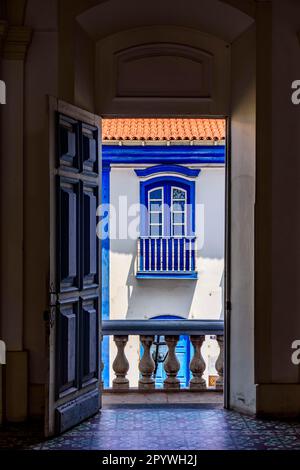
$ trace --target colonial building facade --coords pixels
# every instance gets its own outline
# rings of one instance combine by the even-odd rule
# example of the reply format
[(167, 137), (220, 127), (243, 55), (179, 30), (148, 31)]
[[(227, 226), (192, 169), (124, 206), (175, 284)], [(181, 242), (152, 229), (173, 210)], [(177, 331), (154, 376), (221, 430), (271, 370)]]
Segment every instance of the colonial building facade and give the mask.
[[(223, 303), (225, 208), (225, 121), (210, 119), (105, 119), (102, 126), (103, 132), (103, 226), (102, 274), (103, 278), (102, 305), (103, 318), (107, 320), (191, 319), (218, 320), (224, 318)], [(188, 386), (190, 377), (189, 362), (193, 354), (188, 336), (183, 336), (177, 346), (177, 353), (181, 366), (178, 376), (183, 387)], [(126, 350), (130, 365), (128, 376), (131, 386), (137, 386), (139, 377), (140, 342), (138, 336), (131, 336)], [(202, 348), (207, 364), (205, 379), (216, 374), (214, 365), (218, 354), (217, 344), (208, 337)], [(104, 373), (105, 386), (111, 385), (113, 375), (108, 357), (115, 358), (115, 343), (105, 338), (103, 347)], [(157, 372), (157, 385), (162, 386), (164, 371), (161, 363)]]

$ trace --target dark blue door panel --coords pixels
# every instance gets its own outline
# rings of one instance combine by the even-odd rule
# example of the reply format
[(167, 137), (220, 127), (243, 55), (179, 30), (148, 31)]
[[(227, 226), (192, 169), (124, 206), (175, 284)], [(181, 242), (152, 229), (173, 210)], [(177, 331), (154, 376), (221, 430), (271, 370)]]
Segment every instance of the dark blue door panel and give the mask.
[(96, 232), (96, 211), (100, 201), (100, 186), (99, 182), (100, 156), (99, 150), (100, 136), (98, 127), (61, 114), (57, 114), (56, 209), (55, 223), (56, 227), (56, 277), (56, 286), (51, 287), (51, 297), (56, 295), (55, 326), (51, 331), (51, 323), (49, 327), (51, 341), (55, 342), (55, 402), (53, 406), (53, 421), (56, 425), (49, 432), (59, 434), (74, 426), (97, 412), (100, 406), (100, 364), (99, 349), (100, 327), (100, 247)]

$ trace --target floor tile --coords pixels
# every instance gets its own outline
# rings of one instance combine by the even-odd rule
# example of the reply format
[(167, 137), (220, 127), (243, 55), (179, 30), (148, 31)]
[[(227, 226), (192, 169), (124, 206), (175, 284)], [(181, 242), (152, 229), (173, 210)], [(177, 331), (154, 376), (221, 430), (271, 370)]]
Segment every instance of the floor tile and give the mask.
[(289, 449), (300, 450), (300, 421), (265, 420), (243, 415), (236, 412), (225, 410), (218, 405), (156, 404), (150, 404), (113, 405), (109, 407), (105, 407), (101, 413), (59, 437), (45, 441), (40, 437), (41, 430), (33, 427), (30, 431), (26, 426), (15, 426), (8, 428), (0, 428), (0, 449), (57, 450), (194, 450), (266, 450)]

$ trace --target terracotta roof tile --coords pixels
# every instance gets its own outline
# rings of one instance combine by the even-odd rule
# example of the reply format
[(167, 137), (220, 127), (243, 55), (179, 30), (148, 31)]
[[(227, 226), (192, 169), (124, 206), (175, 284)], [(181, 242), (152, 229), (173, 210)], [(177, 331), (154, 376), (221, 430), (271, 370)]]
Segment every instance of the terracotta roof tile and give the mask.
[(225, 139), (225, 120), (221, 119), (191, 119), (187, 118), (181, 119), (170, 118), (156, 119), (148, 119), (141, 118), (137, 119), (103, 119), (102, 123), (103, 141), (122, 140), (215, 140), (217, 141)]

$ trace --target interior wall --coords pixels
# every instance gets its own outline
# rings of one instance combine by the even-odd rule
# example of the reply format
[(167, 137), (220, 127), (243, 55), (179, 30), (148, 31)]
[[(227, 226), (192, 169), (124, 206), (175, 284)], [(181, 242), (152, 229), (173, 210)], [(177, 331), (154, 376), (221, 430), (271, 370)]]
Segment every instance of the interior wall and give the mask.
[(74, 105), (94, 113), (95, 105), (94, 86), (95, 74), (95, 45), (93, 40), (84, 32), (80, 26), (76, 22), (76, 39), (75, 62), (75, 72), (74, 95)]
[[(10, 58), (2, 61), (1, 75), (4, 81), (10, 85), (7, 89), (7, 104), (1, 107), (1, 118), (2, 122), (0, 143), (1, 151), (1, 178), (6, 174), (6, 182), (2, 178), (0, 188), (0, 202), (2, 222), (5, 229), (1, 233), (0, 251), (1, 255), (1, 287), (0, 306), (2, 312), (11, 311), (15, 322), (10, 321), (10, 315), (3, 315), (1, 319), (1, 333), (9, 351), (23, 351), (23, 258), (22, 246), (23, 242), (23, 159), (23, 148), (22, 144), (24, 133), (23, 125), (24, 75), (24, 62), (20, 60), (14, 60)], [(20, 111), (16, 114), (16, 109)], [(13, 153), (14, 158), (10, 158)]]
[(26, 54), (31, 38), (31, 29), (23, 25), (25, 2), (20, 0), (15, 6), (10, 4), (6, 11), (2, 10), (1, 25), (1, 77), (7, 85), (7, 103), (1, 107), (1, 127), (0, 146), (1, 150), (0, 187), (0, 214), (1, 218), (0, 263), (0, 319), (1, 339), (6, 343), (7, 353), (7, 363), (3, 370), (3, 393), (5, 408), (3, 412), (5, 419), (16, 422), (26, 419), (28, 407), (27, 400), (28, 356), (24, 346), (24, 306), (23, 302), (24, 290), (24, 261), (23, 257), (24, 249), (24, 213), (23, 202), (24, 182), (23, 177), (25, 164), (24, 157), (24, 66), (26, 58)]
[[(68, 103), (75, 104), (75, 93), (77, 98), (86, 100), (84, 104), (90, 103), (90, 95), (88, 91), (82, 88), (79, 84), (83, 84), (83, 79), (89, 77), (91, 64), (90, 63), (91, 52), (87, 46), (89, 41), (87, 37), (84, 38), (78, 27), (76, 19), (83, 11), (88, 10), (94, 6), (107, 0), (57, 0), (59, 29), (58, 44), (59, 51), (58, 62), (58, 97)], [(80, 64), (84, 65), (88, 65), (88, 71), (79, 70)], [(84, 55), (84, 57), (78, 55), (79, 49)], [(80, 77), (75, 77), (79, 71)], [(86, 108), (87, 112), (92, 110)]]
[(256, 106), (255, 45), (256, 33), (254, 25), (232, 44), (231, 131), (231, 201), (230, 254), (231, 276), (231, 288), (230, 297), (232, 308), (230, 315), (230, 376), (229, 380), (230, 394), (230, 406), (239, 409), (250, 412), (255, 412), (254, 352), (254, 214), (255, 192), (255, 166), (256, 144), (255, 136), (256, 124)]
[(300, 51), (299, 37), (300, 25), (300, 4), (295, 0), (288, 0), (284, 2), (273, 0), (270, 34), (271, 49), (269, 55), (270, 72), (265, 87), (269, 94), (268, 104), (269, 114), (269, 130), (264, 132), (268, 147), (261, 156), (266, 162), (265, 172), (270, 175), (268, 186), (262, 189), (261, 195), (270, 193), (268, 209), (266, 246), (270, 247), (268, 257), (272, 263), (264, 263), (268, 271), (261, 274), (269, 279), (270, 286), (268, 290), (269, 298), (264, 321), (257, 318), (256, 323), (260, 330), (256, 344), (257, 365), (256, 370), (257, 384), (257, 408), (259, 413), (291, 415), (300, 414), (300, 367), (292, 363), (291, 357), (293, 351), (291, 347), (293, 341), (300, 338), (300, 294), (299, 290), (300, 272), (300, 254), (299, 245), (300, 223), (300, 189), (299, 185), (300, 167), (299, 162), (300, 140), (299, 128), (300, 124), (300, 107), (293, 104), (291, 98), (293, 81), (299, 79), (300, 73), (299, 55)]
[(273, 132), (272, 137), (272, 151), (273, 155), (272, 174), (273, 179), (272, 228), (273, 289), (272, 294), (272, 349), (273, 353), (272, 368), (272, 381), (277, 383), (300, 382), (300, 369), (291, 362), (291, 344), (296, 339), (300, 339), (300, 248), (299, 244), (300, 236), (300, 159), (300, 106), (295, 106), (291, 100), (291, 85), (293, 81), (300, 78), (300, 43), (296, 33), (300, 31), (300, 6), (299, 2), (292, 0), (281, 2), (277, 0), (273, 4), (273, 28), (272, 35), (273, 47), (272, 68), (273, 72), (272, 117)]
[(26, 24), (31, 24), (38, 29), (35, 33), (28, 53), (25, 70), (25, 127), (24, 150), (25, 157), (24, 180), (24, 316), (24, 344), (29, 353), (29, 415), (41, 415), (44, 404), (44, 387), (46, 375), (46, 365), (47, 353), (45, 347), (45, 333), (44, 312), (48, 309), (49, 299), (49, 238), (50, 234), (49, 217), (49, 158), (48, 115), (48, 95), (58, 96), (58, 37), (57, 4), (55, 0), (48, 2), (43, 13), (37, 14), (40, 9), (40, 2), (35, 0), (29, 0), (26, 18)]

